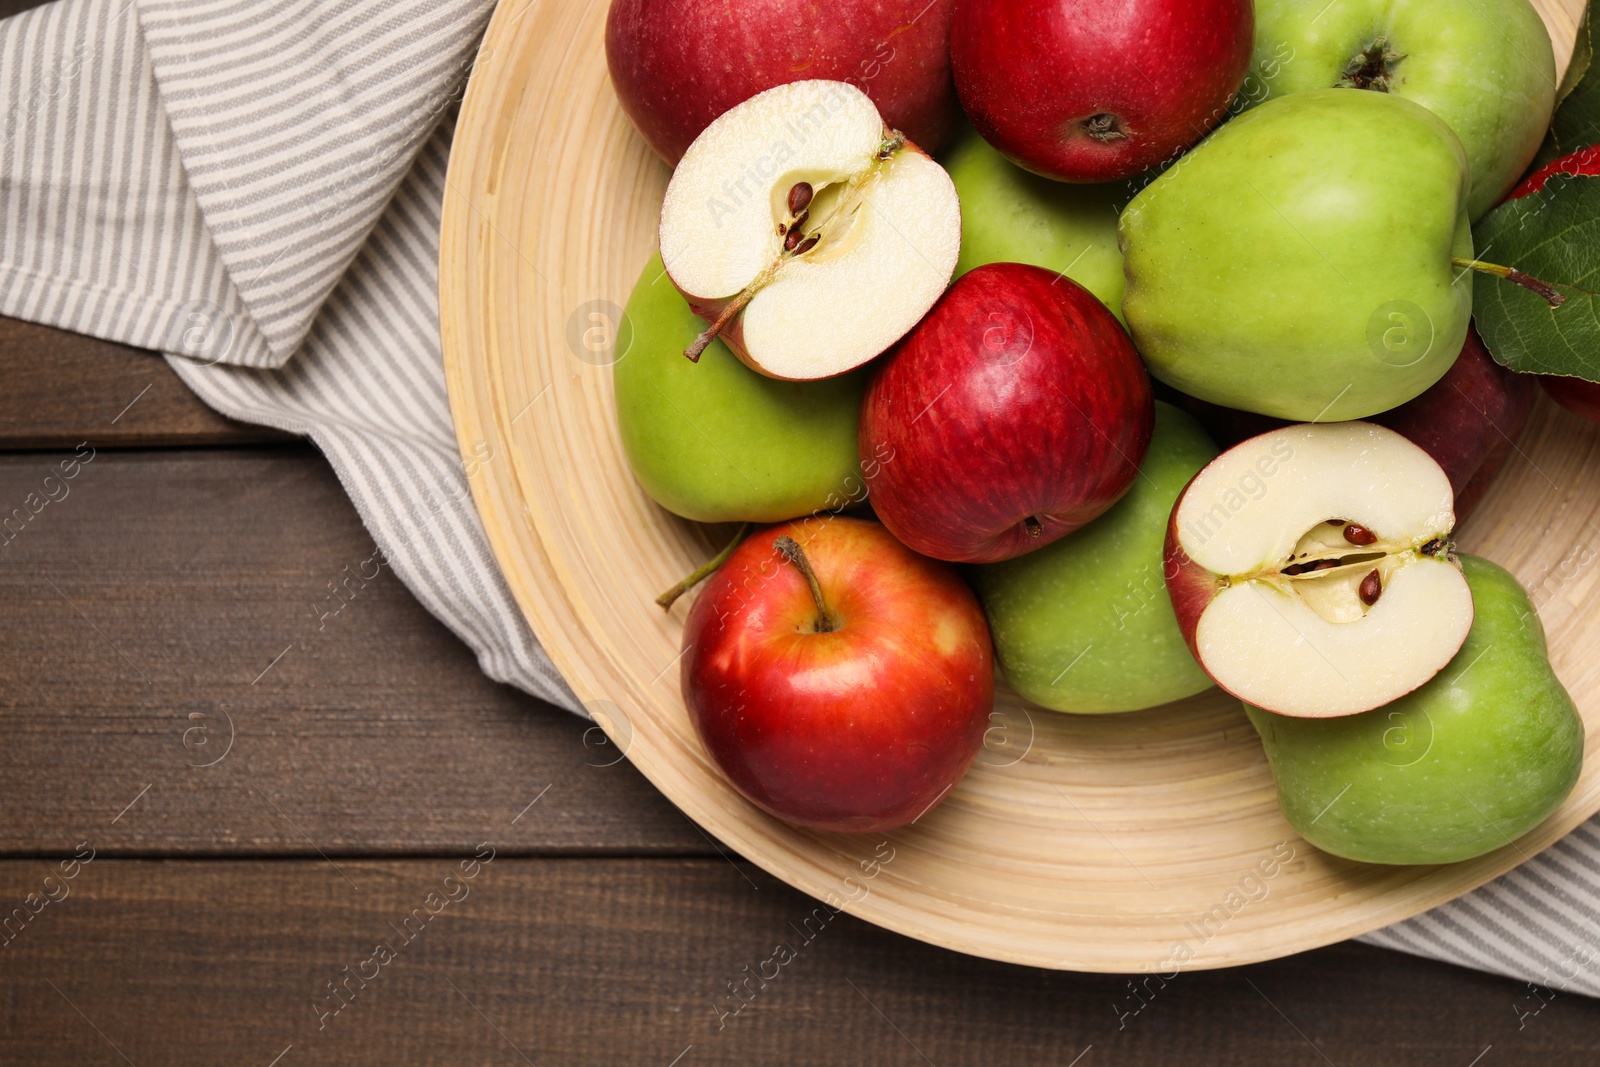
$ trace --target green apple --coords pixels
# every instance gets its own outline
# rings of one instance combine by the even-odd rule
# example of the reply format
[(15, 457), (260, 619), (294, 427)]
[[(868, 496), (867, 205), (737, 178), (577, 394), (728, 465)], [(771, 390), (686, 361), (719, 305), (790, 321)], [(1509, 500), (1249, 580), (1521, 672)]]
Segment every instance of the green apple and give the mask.
[(865, 494), (858, 475), (857, 422), (865, 375), (859, 372), (813, 382), (790, 382), (767, 377), (746, 367), (719, 339), (706, 348), (697, 363), (682, 354), (704, 327), (666, 276), (659, 252), (646, 266), (628, 302), (618, 333), (614, 371), (615, 400), (622, 443), (636, 478), (654, 500), (677, 515), (703, 522), (736, 521), (773, 522), (843, 506)]
[(1012, 164), (970, 128), (941, 159), (956, 187), (961, 207), (961, 249), (955, 272), (957, 277), (982, 264), (1016, 261), (1058, 271), (1085, 287), (1120, 317), (1125, 280), (1116, 235), (1121, 186), (1069, 184), (1040, 177)]
[(1174, 701), (1209, 688), (1212, 683), (1194, 660), (1179, 630), (1163, 576), (1163, 549), (1171, 507), (1188, 481), (1218, 453), (1216, 447), (1191, 417), (1166, 403), (1156, 402), (1154, 433), (1138, 479), (1114, 507), (1080, 530), (1041, 549), (1002, 563), (973, 567), (971, 574), (989, 619), (998, 660), (1008, 681), (1025, 698), (1050, 709), (1083, 713), (1134, 711)]
[(1541, 18), (1527, 0), (1331, 0), (1256, 0), (1256, 34), (1252, 71), (1241, 94), (1242, 101), (1256, 101), (1314, 89), (1345, 87), (1386, 92), (1423, 105), (1449, 125), (1463, 143), (1472, 176), (1467, 211), (1474, 221), (1501, 200), (1528, 167), (1542, 141), (1552, 113), (1557, 85), (1551, 40)]
[(1234, 118), (1140, 192), (1122, 214), (1119, 232), (1128, 283), (1123, 305), (1125, 320), (1153, 375), (1183, 392), (1215, 404), (1297, 421), (1337, 421), (1368, 417), (1414, 398), (1444, 375), (1463, 346), (1471, 310), (1472, 275), (1452, 265), (1452, 258), (1471, 259), (1472, 239), (1464, 204), (1468, 173), (1460, 141), (1427, 108), (1390, 94), (1327, 89), (1275, 98)]
[(1416, 691), (1383, 707), (1354, 716), (1322, 719), (1290, 718), (1246, 707), (1262, 738), (1286, 818), (1305, 839), (1326, 852), (1354, 860), (1396, 864), (1434, 864), (1467, 859), (1511, 843), (1545, 819), (1571, 791), (1580, 773), (1585, 732), (1572, 700), (1549, 666), (1543, 630), (1525, 591), (1511, 574), (1486, 560), (1460, 557), (1474, 598), (1475, 618), (1465, 644), (1448, 667)]

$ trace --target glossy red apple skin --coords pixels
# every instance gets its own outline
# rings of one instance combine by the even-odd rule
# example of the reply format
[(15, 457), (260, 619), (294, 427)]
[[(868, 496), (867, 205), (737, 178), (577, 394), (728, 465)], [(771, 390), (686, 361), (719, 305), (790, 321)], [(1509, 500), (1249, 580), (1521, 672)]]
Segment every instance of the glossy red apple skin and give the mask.
[[(1513, 372), (1495, 362), (1474, 328), (1470, 330), (1456, 361), (1444, 377), (1415, 399), (1367, 420), (1397, 431), (1430, 454), (1446, 473), (1456, 494), (1456, 519), (1461, 523), (1472, 512), (1525, 428), (1537, 389), (1535, 376)], [(1272, 417), (1238, 411), (1185, 396), (1180, 403), (1208, 430), (1223, 448), (1288, 424)]]
[[(1254, 39), (1254, 14), (1252, 0), (957, 0), (951, 34), (951, 61), (961, 105), (983, 137), (1020, 166), (1050, 178), (1076, 182), (1103, 182), (1125, 178), (1170, 159), (1218, 125), (1249, 69)], [(1083, 123), (1097, 114), (1115, 116), (1118, 134), (1102, 140), (1087, 133)]]
[(622, 106), (651, 147), (670, 164), (676, 165), (694, 138), (722, 113), (766, 89), (805, 78), (847, 81), (868, 93), (889, 125), (934, 152), (955, 127), (958, 109), (949, 67), (948, 36), (954, 0), (846, 0), (825, 8), (798, 0), (613, 0), (606, 24), (606, 51), (611, 80)]
[[(1585, 175), (1600, 175), (1600, 143), (1577, 151), (1549, 163), (1525, 177), (1512, 191), (1507, 199), (1517, 199), (1541, 191), (1550, 178), (1558, 174)], [(1545, 391), (1564, 408), (1590, 421), (1600, 422), (1600, 385), (1580, 378), (1555, 375), (1541, 375), (1540, 379)]]
[(1180, 631), (1197, 664), (1216, 682), (1199, 652), (1196, 637), (1201, 615), (1222, 588), (1221, 578), (1192, 560), (1180, 543), (1176, 521), (1179, 507), (1193, 483), (1192, 479), (1179, 495), (1170, 514), (1164, 548), (1163, 575)]
[[(1142, 462), (1153, 429), (1154, 409), (1149, 378), (1125, 330), (1098, 299), (1070, 279), (1039, 267), (1003, 262), (978, 267), (961, 277), (875, 371), (864, 396), (858, 440), (873, 511), (894, 535), (921, 554), (956, 562), (985, 563), (1008, 559), (1044, 546), (1097, 518), (1126, 492)], [(1028, 518), (1037, 519), (1037, 532), (1029, 533)]]
[[(680, 682), (691, 719), (706, 750), (740, 794), (779, 819), (821, 829), (860, 832), (889, 830), (920, 818), (960, 780), (981, 747), (993, 705), (993, 655), (990, 635), (978, 601), (950, 566), (914, 554), (877, 523), (838, 516), (818, 516), (764, 529), (752, 534), (703, 587), (686, 621)], [(817, 612), (805, 579), (772, 545), (784, 533), (801, 544), (842, 627), (829, 634), (811, 631)]]

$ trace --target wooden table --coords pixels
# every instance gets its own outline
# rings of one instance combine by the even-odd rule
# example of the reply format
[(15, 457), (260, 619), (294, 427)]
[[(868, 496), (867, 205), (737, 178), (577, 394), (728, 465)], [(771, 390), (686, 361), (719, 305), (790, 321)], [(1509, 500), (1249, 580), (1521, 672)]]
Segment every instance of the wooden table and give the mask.
[[(0, 691), (8, 727), (0, 757), (0, 948), (0, 1064), (277, 1065), (343, 1064), (946, 1065), (1593, 1064), (1600, 1056), (1600, 1002), (1558, 994), (1537, 1015), (1524, 984), (1348, 943), (1243, 970), (1184, 974), (1133, 994), (1129, 978), (1031, 970), (962, 957), (839, 916), (806, 942), (797, 932), (813, 903), (712, 842), (577, 719), (482, 677), (471, 655), (385, 571), (332, 597), (348, 574), (372, 571), (373, 545), (323, 458), (296, 439), (226, 421), (205, 409), (153, 355), (3, 319), (0, 326), (0, 560)], [(797, 956), (767, 981), (754, 977), (783, 941)]]

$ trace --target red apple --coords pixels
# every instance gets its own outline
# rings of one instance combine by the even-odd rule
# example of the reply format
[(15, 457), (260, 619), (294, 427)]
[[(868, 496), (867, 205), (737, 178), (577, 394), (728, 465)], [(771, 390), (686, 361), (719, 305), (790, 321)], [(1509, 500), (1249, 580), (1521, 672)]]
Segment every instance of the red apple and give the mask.
[(886, 122), (929, 151), (936, 150), (952, 130), (958, 113), (949, 67), (948, 42), (953, 0), (844, 0), (825, 9), (801, 0), (750, 0), (736, 4), (715, 0), (613, 0), (606, 24), (606, 53), (611, 80), (622, 106), (651, 147), (674, 166), (701, 131), (723, 112), (764, 90), (797, 80), (824, 79), (850, 82), (870, 95)]
[(1474, 601), (1450, 542), (1455, 525), (1452, 489), (1443, 469), (1422, 449), (1388, 428), (1358, 421), (1285, 426), (1236, 445), (1205, 466), (1181, 493), (1171, 513), (1165, 551), (1165, 578), (1180, 630), (1201, 667), (1220, 687), (1249, 704), (1292, 717), (1327, 717), (1355, 714), (1393, 701), (1428, 681), (1457, 653), (1471, 628)]
[(1020, 166), (1050, 178), (1078, 182), (1103, 182), (1125, 178), (1176, 156), (1219, 123), (1250, 67), (1254, 36), (1254, 9), (1251, 0), (957, 0), (951, 34), (951, 63), (961, 104), (982, 136)]
[(961, 779), (982, 745), (993, 704), (992, 642), (977, 599), (950, 567), (910, 552), (876, 522), (823, 515), (768, 528), (751, 535), (705, 584), (685, 623), (681, 682), (691, 720), (708, 753), (741, 795), (780, 819), (822, 829), (865, 832), (891, 829), (919, 819)]
[[(1459, 356), (1445, 376), (1418, 397), (1368, 420), (1401, 433), (1424, 450), (1444, 469), (1456, 494), (1455, 511), (1459, 523), (1471, 513), (1526, 425), (1535, 393), (1534, 376), (1514, 372), (1495, 363), (1475, 330), (1470, 330)], [(1285, 421), (1223, 407), (1184, 395), (1181, 402), (1224, 447), (1289, 424)]]
[(996, 562), (1039, 548), (1092, 521), (1120, 498), (1136, 476), (1152, 434), (1154, 412), (1150, 381), (1126, 331), (1094, 295), (1066, 277), (1030, 264), (1003, 263), (981, 266), (962, 276), (893, 351), (868, 384), (861, 411), (859, 445), (873, 509), (889, 530), (917, 552), (956, 562)]
[(1475, 329), (1469, 329), (1462, 351), (1446, 375), (1417, 398), (1369, 420), (1399, 432), (1426, 451), (1445, 471), (1456, 495), (1455, 510), (1458, 523), (1464, 521), (1474, 509), (1524, 429), (1533, 404), (1536, 388), (1534, 376), (1511, 371), (1494, 361)]
[(1545, 375), (1540, 377), (1544, 390), (1564, 408), (1590, 421), (1600, 422), (1600, 384), (1575, 377)]

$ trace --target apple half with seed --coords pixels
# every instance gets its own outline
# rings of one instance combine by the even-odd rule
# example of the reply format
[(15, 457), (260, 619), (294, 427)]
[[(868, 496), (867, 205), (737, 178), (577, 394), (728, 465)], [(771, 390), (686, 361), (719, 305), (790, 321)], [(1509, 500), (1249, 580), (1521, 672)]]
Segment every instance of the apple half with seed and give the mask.
[(778, 379), (809, 380), (841, 374), (878, 356), (909, 330), (935, 302), (950, 281), (960, 250), (960, 211), (957, 193), (947, 173), (923, 151), (886, 125), (865, 93), (844, 82), (811, 80), (774, 87), (736, 106), (712, 122), (688, 148), (669, 183), (661, 213), (660, 243), (667, 274), (694, 311), (710, 324), (685, 353), (692, 360), (718, 336), (751, 368)]
[(1165, 575), (1179, 625), (1198, 663), (1220, 687), (1254, 706), (1292, 717), (1330, 717), (1355, 714), (1389, 703), (1424, 684), (1446, 665), (1465, 642), (1474, 614), (1472, 596), (1450, 540), (1455, 523), (1451, 485), (1442, 468), (1425, 451), (1394, 431), (1366, 422), (1291, 425), (1245, 441), (1219, 456), (1196, 475), (1175, 504), (1167, 530)]

